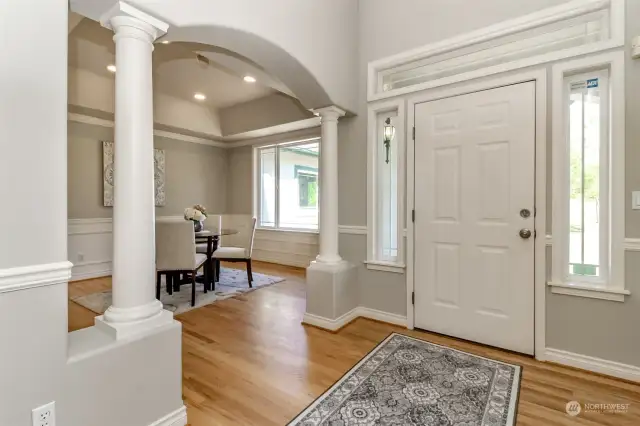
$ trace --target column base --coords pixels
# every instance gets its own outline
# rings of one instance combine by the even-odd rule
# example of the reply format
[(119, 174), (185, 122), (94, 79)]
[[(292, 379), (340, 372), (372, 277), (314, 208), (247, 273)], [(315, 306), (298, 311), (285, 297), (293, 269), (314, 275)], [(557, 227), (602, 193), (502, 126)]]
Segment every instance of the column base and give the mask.
[(126, 322), (113, 322), (105, 318), (105, 315), (99, 316), (95, 318), (95, 326), (99, 329), (108, 334), (116, 340), (128, 339), (134, 337), (139, 337), (150, 332), (160, 327), (173, 323), (173, 312), (162, 309), (159, 313), (152, 317), (141, 320)]
[(157, 316), (163, 309), (163, 304), (158, 300), (154, 299), (153, 301), (143, 305), (130, 308), (119, 308), (112, 305), (108, 308), (104, 314), (105, 321), (112, 323), (128, 323), (145, 320)]
[(318, 255), (316, 258), (315, 262), (323, 264), (332, 265), (336, 265), (342, 263), (340, 262), (344, 262), (342, 258), (338, 255)]
[(358, 306), (358, 290), (357, 267), (349, 262), (342, 260), (336, 263), (327, 263), (315, 261), (307, 268), (307, 300), (305, 318), (305, 322), (332, 330), (332, 327), (324, 327), (319, 324), (337, 324), (336, 320), (344, 316)]

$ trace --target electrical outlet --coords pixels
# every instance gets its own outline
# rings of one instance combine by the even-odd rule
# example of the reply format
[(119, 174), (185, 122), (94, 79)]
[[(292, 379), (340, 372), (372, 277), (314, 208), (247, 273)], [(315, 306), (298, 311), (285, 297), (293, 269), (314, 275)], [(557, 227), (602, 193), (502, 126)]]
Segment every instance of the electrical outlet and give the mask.
[(32, 426), (55, 426), (55, 402), (51, 402), (49, 403), (37, 408), (32, 411)]

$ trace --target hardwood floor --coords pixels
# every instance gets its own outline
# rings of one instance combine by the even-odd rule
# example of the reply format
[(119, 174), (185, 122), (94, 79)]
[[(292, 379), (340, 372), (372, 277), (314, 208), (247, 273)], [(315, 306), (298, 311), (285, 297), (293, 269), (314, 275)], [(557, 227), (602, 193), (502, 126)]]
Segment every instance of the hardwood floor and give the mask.
[[(359, 319), (334, 334), (300, 324), (305, 306), (304, 270), (255, 262), (253, 271), (286, 277), (285, 282), (182, 314), (176, 317), (183, 325), (183, 393), (191, 426), (246, 425), (256, 426), (284, 425), (336, 381), (391, 332), (395, 331), (483, 356), (524, 366), (518, 408), (517, 425), (612, 425), (640, 425), (640, 385), (551, 364), (538, 362), (532, 358), (427, 332), (413, 331), (390, 325), (363, 319)], [(587, 403), (609, 403), (630, 404), (628, 412), (623, 414), (582, 413), (574, 418), (565, 413), (565, 404), (572, 400)], [(70, 301), (69, 308), (69, 329), (73, 330), (93, 325), (94, 313)], [(110, 288), (110, 278), (105, 278), (69, 284), (70, 298)]]

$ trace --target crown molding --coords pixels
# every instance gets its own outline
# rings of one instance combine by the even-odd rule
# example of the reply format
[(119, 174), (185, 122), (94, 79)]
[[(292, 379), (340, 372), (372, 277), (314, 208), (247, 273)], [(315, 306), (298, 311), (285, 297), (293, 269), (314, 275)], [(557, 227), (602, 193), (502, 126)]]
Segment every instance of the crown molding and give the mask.
[[(154, 129), (153, 134), (156, 136), (187, 142), (223, 148), (229, 148), (228, 143), (222, 142), (216, 140), (203, 138), (162, 130)], [(113, 120), (104, 119), (77, 113), (68, 113), (68, 120), (79, 123), (99, 126), (103, 127), (114, 128), (115, 124)]]

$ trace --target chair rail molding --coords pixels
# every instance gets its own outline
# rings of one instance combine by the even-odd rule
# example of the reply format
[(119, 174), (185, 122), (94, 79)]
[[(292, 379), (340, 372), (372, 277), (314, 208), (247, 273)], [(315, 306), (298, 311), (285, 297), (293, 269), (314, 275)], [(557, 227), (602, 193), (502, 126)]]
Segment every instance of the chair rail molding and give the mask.
[(33, 265), (4, 269), (0, 269), (0, 293), (11, 292), (52, 285), (61, 284), (65, 284), (70, 280), (72, 266), (71, 262), (65, 261), (53, 263)]
[[(69, 258), (73, 263), (71, 281), (75, 281), (108, 276), (112, 274), (112, 218), (88, 218), (84, 219), (68, 219), (68, 252)], [(256, 232), (252, 259), (255, 260), (297, 267), (306, 268), (318, 253), (318, 232), (271, 230), (257, 228)], [(160, 222), (167, 222), (184, 221), (184, 217), (179, 214), (174, 216), (159, 216), (155, 219)]]
[(368, 66), (368, 78), (367, 89), (369, 102), (397, 96), (504, 72), (624, 46), (625, 40), (625, 0), (574, 0), (563, 4), (509, 20), (395, 55), (370, 62)]

